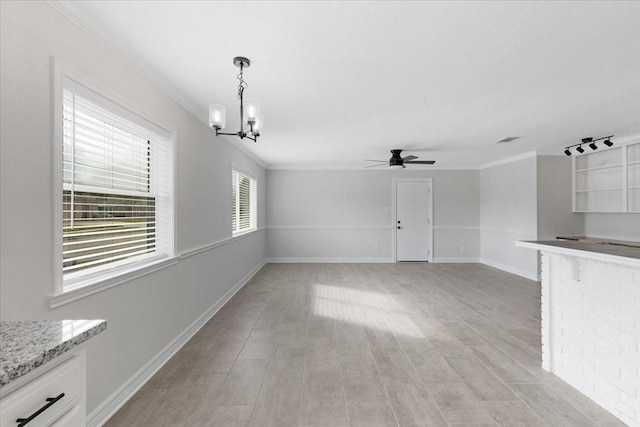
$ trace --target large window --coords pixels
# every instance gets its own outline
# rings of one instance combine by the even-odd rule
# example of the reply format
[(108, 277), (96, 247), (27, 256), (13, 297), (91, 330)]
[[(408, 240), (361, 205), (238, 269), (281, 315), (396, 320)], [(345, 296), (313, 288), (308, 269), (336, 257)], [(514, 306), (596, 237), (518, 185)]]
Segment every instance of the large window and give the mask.
[(62, 257), (63, 291), (89, 278), (101, 278), (139, 267), (173, 254), (172, 151), (172, 145), (162, 130), (129, 111), (74, 81), (65, 78), (62, 101)]
[(256, 229), (256, 180), (252, 177), (235, 169), (232, 172), (232, 230), (234, 235), (251, 231)]

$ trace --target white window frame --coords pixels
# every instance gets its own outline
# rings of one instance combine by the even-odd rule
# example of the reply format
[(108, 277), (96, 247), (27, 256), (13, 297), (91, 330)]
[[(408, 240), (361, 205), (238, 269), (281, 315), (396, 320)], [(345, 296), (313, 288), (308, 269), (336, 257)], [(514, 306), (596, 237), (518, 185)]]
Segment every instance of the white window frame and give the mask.
[[(161, 124), (156, 120), (150, 120), (146, 114), (140, 114), (138, 109), (57, 59), (52, 58), (53, 79), (52, 90), (53, 111), (52, 130), (53, 139), (52, 148), (52, 191), (53, 207), (52, 211), (53, 249), (53, 292), (49, 299), (50, 306), (55, 307), (114, 286), (118, 285), (174, 264), (178, 262), (175, 246), (176, 224), (175, 217), (176, 209), (175, 182), (175, 129)], [(69, 85), (79, 88), (97, 99), (104, 100), (106, 104), (113, 106), (115, 110), (111, 112), (136, 124), (141, 124), (161, 137), (156, 143), (167, 144), (165, 148), (169, 151), (169, 178), (164, 185), (167, 200), (163, 201), (165, 228), (161, 250), (154, 254), (140, 258), (133, 262), (121, 263), (116, 262), (109, 264), (103, 269), (96, 269), (85, 274), (74, 274), (67, 278), (63, 277), (63, 257), (62, 253), (63, 243), (62, 215), (63, 201), (63, 90)]]
[[(233, 217), (231, 222), (232, 236), (236, 237), (253, 232), (257, 230), (257, 179), (253, 175), (238, 167), (232, 164), (230, 179), (233, 183), (233, 173), (237, 173), (250, 179), (250, 227), (239, 230), (233, 230)], [(231, 193), (231, 207), (235, 203), (233, 196), (233, 190)], [(233, 216), (232, 209), (230, 214)]]

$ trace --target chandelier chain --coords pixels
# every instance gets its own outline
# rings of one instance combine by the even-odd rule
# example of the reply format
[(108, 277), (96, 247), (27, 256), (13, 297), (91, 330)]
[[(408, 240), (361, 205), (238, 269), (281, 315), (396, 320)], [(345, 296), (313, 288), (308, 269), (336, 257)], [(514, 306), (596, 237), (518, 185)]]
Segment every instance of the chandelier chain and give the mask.
[(240, 72), (237, 76), (238, 81), (239, 79), (238, 92), (238, 98), (242, 100), (244, 90), (248, 87), (248, 83), (245, 82), (243, 78), (243, 65), (244, 64), (240, 63)]

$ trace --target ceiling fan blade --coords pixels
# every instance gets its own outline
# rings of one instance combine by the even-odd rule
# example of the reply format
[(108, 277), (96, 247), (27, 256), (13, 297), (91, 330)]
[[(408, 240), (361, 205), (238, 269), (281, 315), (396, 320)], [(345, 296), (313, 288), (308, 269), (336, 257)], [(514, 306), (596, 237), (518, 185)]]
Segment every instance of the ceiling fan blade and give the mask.
[(410, 155), (405, 157), (404, 156), (403, 161), (407, 162), (405, 161), (411, 161), (411, 160), (419, 158), (416, 156)]
[(365, 161), (375, 162), (386, 163), (390, 160), (377, 160), (365, 159)]
[(408, 164), (435, 164), (435, 160), (428, 160), (424, 161), (406, 161), (403, 163)]
[(387, 166), (388, 164), (388, 162), (384, 162), (386, 163), (376, 164), (377, 165), (364, 166), (364, 168), (369, 168), (383, 166)]

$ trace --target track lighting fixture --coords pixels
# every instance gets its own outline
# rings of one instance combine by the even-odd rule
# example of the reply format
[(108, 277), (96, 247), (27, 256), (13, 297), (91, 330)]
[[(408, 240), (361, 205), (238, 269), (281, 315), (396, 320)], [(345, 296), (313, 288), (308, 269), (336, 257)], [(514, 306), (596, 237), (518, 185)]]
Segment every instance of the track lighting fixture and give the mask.
[[(237, 136), (242, 139), (247, 138), (256, 142), (260, 134), (260, 129), (262, 125), (262, 120), (258, 104), (254, 102), (244, 100), (244, 91), (248, 85), (243, 78), (243, 69), (250, 67), (250, 59), (243, 57), (234, 57), (233, 64), (240, 68), (240, 72), (237, 77), (239, 81), (238, 90), (238, 96), (240, 103), (240, 131), (233, 133), (224, 133), (219, 131), (225, 127), (225, 107), (222, 105), (210, 105), (209, 112), (209, 124), (216, 130), (216, 136), (223, 135)], [(249, 127), (248, 132), (245, 131), (244, 124)]]
[(611, 135), (605, 137), (597, 138), (595, 139), (591, 137), (582, 138), (581, 143), (572, 145), (565, 147), (564, 154), (571, 157), (572, 153), (571, 148), (576, 147), (575, 150), (581, 154), (585, 151), (582, 147), (583, 144), (588, 145), (593, 151), (598, 149), (596, 142), (604, 139), (603, 143), (608, 147), (614, 146), (610, 139), (615, 135)]

